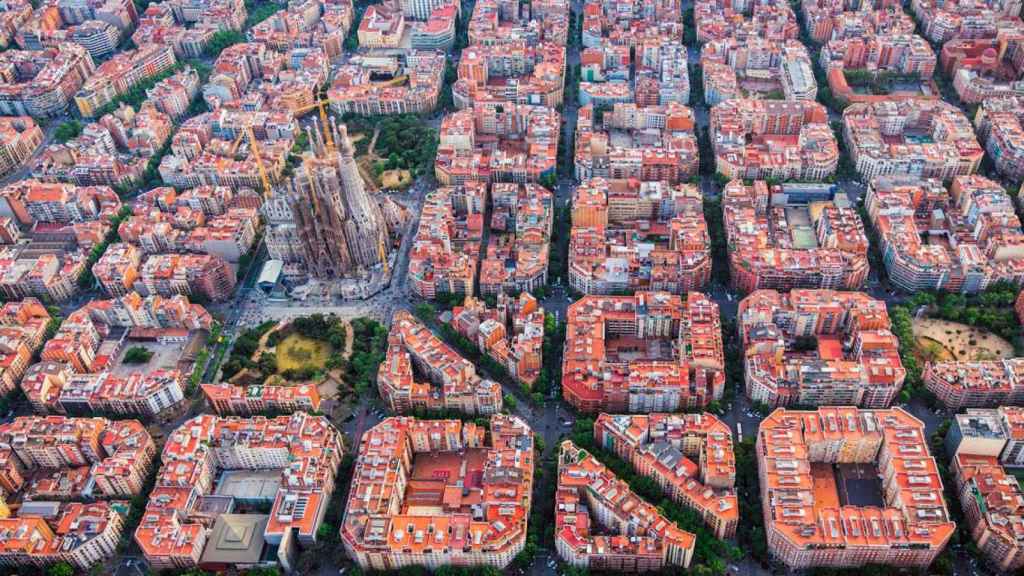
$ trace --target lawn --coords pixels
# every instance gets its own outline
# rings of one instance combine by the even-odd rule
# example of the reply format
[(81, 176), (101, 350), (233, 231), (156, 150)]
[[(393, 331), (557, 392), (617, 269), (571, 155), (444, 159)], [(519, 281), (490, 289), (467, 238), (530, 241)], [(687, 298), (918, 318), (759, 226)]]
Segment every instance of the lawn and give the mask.
[(324, 366), (329, 356), (334, 351), (329, 343), (310, 339), (296, 333), (292, 333), (279, 343), (276, 349), (276, 354), (279, 373), (292, 369), (302, 369), (307, 368), (318, 369)]

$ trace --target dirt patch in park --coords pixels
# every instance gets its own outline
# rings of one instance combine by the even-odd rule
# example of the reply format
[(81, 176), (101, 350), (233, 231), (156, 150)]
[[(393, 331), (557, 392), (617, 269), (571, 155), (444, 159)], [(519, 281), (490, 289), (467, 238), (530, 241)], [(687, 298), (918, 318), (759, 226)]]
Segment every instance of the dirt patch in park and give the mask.
[(380, 177), (380, 184), (383, 189), (402, 189), (406, 188), (412, 184), (412, 176), (410, 170), (385, 170)]
[(970, 361), (1000, 359), (1013, 357), (1013, 347), (1011, 343), (988, 331), (964, 324), (937, 319), (921, 318), (913, 320), (913, 325), (918, 359), (924, 362), (935, 361)]

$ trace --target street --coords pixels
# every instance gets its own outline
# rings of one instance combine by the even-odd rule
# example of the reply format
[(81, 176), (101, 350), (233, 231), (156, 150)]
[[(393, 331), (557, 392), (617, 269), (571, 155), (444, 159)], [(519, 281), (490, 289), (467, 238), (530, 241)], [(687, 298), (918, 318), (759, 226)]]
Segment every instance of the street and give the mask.
[[(400, 232), (401, 240), (393, 255), (389, 279), (382, 281), (383, 287), (365, 299), (342, 300), (323, 285), (303, 299), (272, 297), (253, 285), (267, 256), (263, 239), (254, 249), (257, 256), (239, 283), (232, 301), (209, 307), (223, 322), (222, 335), (228, 347), (244, 331), (268, 321), (285, 321), (313, 314), (334, 314), (346, 320), (367, 316), (388, 326), (397, 310), (413, 310), (420, 301), (408, 287), (409, 258), (427, 194), (438, 187), (432, 174), (418, 176), (407, 191), (388, 195), (409, 210), (409, 218)], [(560, 441), (571, 434), (577, 418), (585, 418), (561, 398), (561, 390), (554, 387), (542, 403), (537, 404), (515, 384), (494, 377), (502, 385), (503, 393), (518, 400), (506, 410), (526, 420), (546, 445), (537, 465), (556, 458)], [(762, 417), (741, 388), (722, 403), (721, 419), (728, 424), (735, 442), (755, 440)], [(357, 397), (353, 414), (337, 424), (343, 432), (348, 450), (357, 447), (362, 434), (389, 416), (375, 391)], [(574, 302), (565, 277), (551, 277), (540, 305), (559, 322), (566, 322), (568, 307)], [(703, 290), (718, 305), (723, 323), (734, 327), (742, 295), (715, 280)], [(542, 546), (529, 569), (508, 568), (506, 575), (563, 576), (562, 562), (554, 550)], [(950, 416), (915, 399), (904, 407), (923, 422), (930, 435)], [(555, 182), (553, 204), (556, 211), (570, 207), (577, 184), (574, 175), (562, 173)], [(580, 108), (575, 99), (566, 98), (562, 112), (562, 141), (573, 142)], [(884, 287), (877, 270), (871, 271), (866, 292), (890, 305), (901, 303), (906, 297)], [(114, 573), (118, 576), (141, 576), (147, 572), (142, 558), (134, 554), (119, 557)], [(728, 573), (746, 576), (762, 576), (772, 572), (748, 557), (728, 566)], [(855, 206), (862, 201), (866, 189), (862, 183), (844, 179), (837, 184)], [(341, 556), (320, 559), (316, 574), (334, 576), (349, 562)], [(696, 183), (706, 199), (719, 199), (722, 190), (714, 177), (704, 173)], [(199, 412), (202, 404), (197, 399), (186, 413), (159, 427), (165, 435)], [(709, 109), (702, 99), (690, 103), (698, 128), (708, 129)], [(976, 576), (979, 570), (962, 549), (957, 556), (956, 574)], [(566, 67), (574, 71), (580, 63), (580, 43), (570, 41), (566, 54)], [(212, 355), (203, 370), (203, 382), (219, 381), (219, 363)], [(699, 63), (699, 48), (689, 45), (687, 57), (691, 64)], [(579, 0), (570, 0), (571, 13), (581, 17), (584, 4)], [(2, 180), (6, 182), (27, 175), (26, 167)], [(488, 247), (489, 226), (483, 226), (481, 246)], [(440, 124), (441, 114), (426, 120), (435, 130)], [(46, 138), (49, 143), (58, 120), (47, 126)], [(560, 373), (562, 366), (544, 366), (552, 373)], [(692, 6), (692, 0), (682, 1), (683, 11)], [(450, 58), (457, 63), (460, 53), (456, 49)], [(484, 377), (492, 377), (479, 365), (477, 369)], [(541, 487), (535, 484), (535, 504)], [(558, 229), (559, 234), (568, 235), (570, 230)]]

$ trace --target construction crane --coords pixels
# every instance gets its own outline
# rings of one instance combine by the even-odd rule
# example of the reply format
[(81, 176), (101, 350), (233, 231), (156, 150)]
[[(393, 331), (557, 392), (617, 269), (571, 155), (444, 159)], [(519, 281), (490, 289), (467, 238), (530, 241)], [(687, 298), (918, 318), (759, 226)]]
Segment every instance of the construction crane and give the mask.
[(245, 128), (245, 133), (249, 140), (251, 151), (255, 158), (262, 184), (264, 188), (264, 197), (269, 200), (272, 195), (272, 187), (260, 154), (259, 148), (251, 126), (247, 125)]
[(330, 103), (330, 100), (326, 98), (320, 98), (313, 104), (299, 108), (293, 111), (293, 116), (298, 117), (315, 109), (319, 110), (320, 119), (322, 126), (321, 128), (328, 154), (333, 155), (335, 152), (335, 145), (330, 127), (326, 110), (326, 105)]
[(237, 137), (232, 144), (230, 152), (230, 156), (234, 157), (240, 144), (242, 140), (246, 134), (245, 130), (240, 130)]
[(230, 155), (234, 157), (243, 138), (248, 138), (252, 154), (256, 161), (262, 183), (264, 188), (265, 196), (269, 199), (271, 192), (271, 184), (259, 153), (258, 145), (251, 126), (247, 126), (239, 131), (238, 135), (231, 145)]

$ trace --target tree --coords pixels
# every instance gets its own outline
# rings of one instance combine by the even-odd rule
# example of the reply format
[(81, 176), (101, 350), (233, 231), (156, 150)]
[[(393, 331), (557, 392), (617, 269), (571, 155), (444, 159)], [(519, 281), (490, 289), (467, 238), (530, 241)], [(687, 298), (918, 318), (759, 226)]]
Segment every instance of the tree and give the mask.
[[(248, 15), (244, 28), (248, 29), (259, 23), (285, 8), (285, 5), (274, 2), (267, 2), (257, 4), (257, 0), (246, 0), (245, 4)], [(358, 20), (353, 23), (353, 31), (358, 28)], [(362, 12), (358, 12), (360, 19)]]
[(517, 399), (510, 394), (505, 394), (503, 398), (505, 406), (510, 410), (515, 410), (517, 406)]
[(418, 319), (424, 323), (429, 323), (434, 321), (437, 317), (437, 313), (436, 309), (432, 304), (426, 303), (419, 303), (414, 309), (414, 314)]
[(589, 571), (585, 568), (578, 567), (574, 566), (567, 566), (564, 575), (567, 576), (589, 576)]
[(47, 576), (74, 576), (75, 572), (73, 567), (67, 562), (62, 561), (50, 566), (47, 570)]
[(276, 373), (278, 369), (278, 364), (275, 353), (270, 352), (263, 352), (260, 356), (258, 363), (258, 367), (261, 373), (266, 377)]
[(254, 568), (244, 571), (243, 574), (245, 576), (280, 576), (280, 569), (276, 566), (271, 567), (264, 567)]
[(80, 122), (76, 120), (71, 120), (63, 123), (55, 129), (53, 137), (59, 143), (63, 144), (74, 138), (78, 137), (82, 132), (83, 128)]
[(318, 540), (330, 543), (336, 541), (338, 537), (338, 530), (331, 524), (327, 522), (323, 522), (317, 530), (317, 536)]
[(552, 172), (549, 172), (544, 174), (538, 178), (538, 183), (546, 188), (551, 191), (554, 191), (557, 185), (557, 178), (556, 174)]
[(123, 359), (123, 362), (127, 364), (144, 364), (148, 362), (154, 354), (153, 352), (141, 346), (134, 346), (127, 350)]
[(206, 56), (211, 58), (215, 58), (226, 48), (236, 44), (245, 42), (246, 38), (241, 32), (234, 30), (222, 30), (213, 34), (203, 51)]

